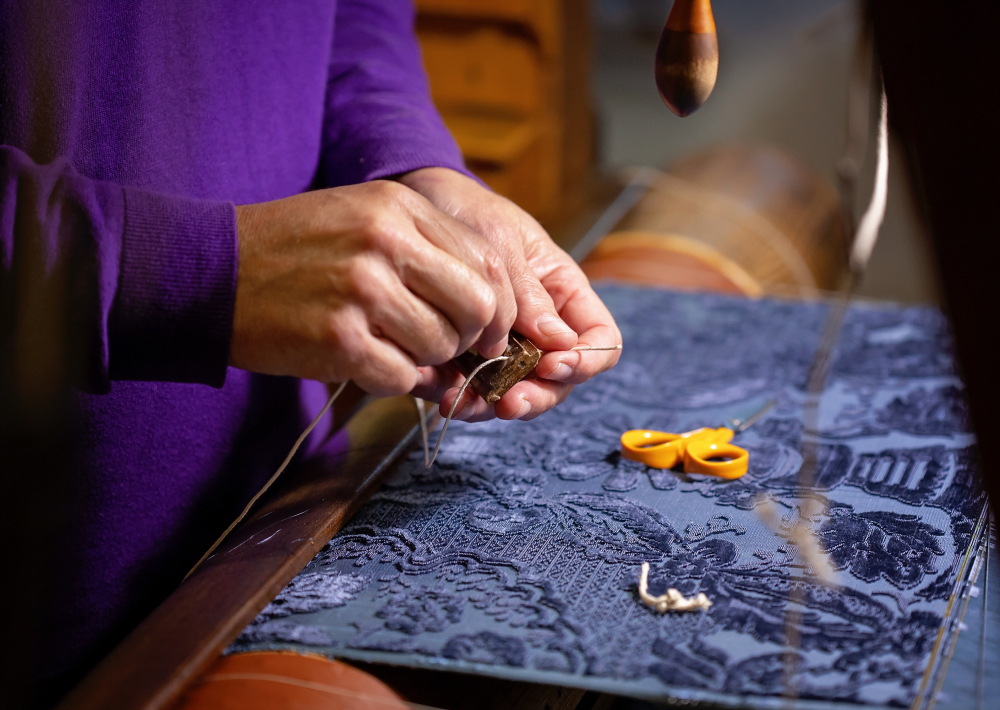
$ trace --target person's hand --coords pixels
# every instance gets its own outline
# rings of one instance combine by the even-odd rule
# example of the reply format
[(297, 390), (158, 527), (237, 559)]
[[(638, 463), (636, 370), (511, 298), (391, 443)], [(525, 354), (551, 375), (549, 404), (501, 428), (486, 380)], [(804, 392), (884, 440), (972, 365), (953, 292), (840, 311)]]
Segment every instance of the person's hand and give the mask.
[[(461, 173), (446, 168), (428, 168), (401, 175), (399, 180), (424, 196), (433, 204), (485, 237), (503, 260), (512, 285), (517, 306), (517, 317), (512, 327), (545, 351), (535, 370), (537, 378), (522, 381), (509, 390), (495, 405), (489, 406), (469, 388), (456, 411), (456, 418), (471, 420), (487, 419), (494, 414), (503, 419), (530, 419), (546, 411), (565, 399), (572, 387), (613, 366), (621, 354), (617, 351), (571, 351), (574, 346), (608, 347), (621, 344), (621, 335), (610, 313), (590, 286), (588, 279), (567, 253), (556, 245), (538, 222), (509, 200), (495, 194)], [(448, 368), (423, 368), (423, 383), (413, 393), (427, 399), (440, 400), (442, 415), (448, 411), (464, 379)]]
[(239, 258), (230, 365), (266, 374), (291, 375), (328, 382), (352, 379), (365, 391), (381, 396), (406, 393), (423, 383), (419, 366), (441, 365), (473, 345), (489, 356), (502, 354), (517, 309), (504, 262), (485, 240), (468, 227), (444, 213), (411, 189), (388, 180), (312, 192), (271, 202), (237, 207)]

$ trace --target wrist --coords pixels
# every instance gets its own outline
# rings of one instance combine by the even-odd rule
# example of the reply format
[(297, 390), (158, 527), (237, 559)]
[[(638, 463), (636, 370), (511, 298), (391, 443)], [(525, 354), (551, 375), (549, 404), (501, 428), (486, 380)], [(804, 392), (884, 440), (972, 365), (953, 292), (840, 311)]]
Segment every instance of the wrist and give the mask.
[(453, 169), (444, 167), (425, 167), (397, 175), (393, 179), (419, 192), (452, 183), (475, 182), (467, 176)]

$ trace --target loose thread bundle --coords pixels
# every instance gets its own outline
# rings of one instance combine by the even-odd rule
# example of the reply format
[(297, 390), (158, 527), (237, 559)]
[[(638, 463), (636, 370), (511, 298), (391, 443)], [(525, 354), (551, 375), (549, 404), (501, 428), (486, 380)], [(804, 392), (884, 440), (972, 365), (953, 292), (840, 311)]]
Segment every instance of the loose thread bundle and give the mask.
[(317, 415), (296, 441), (282, 463), (273, 475), (257, 493), (251, 499), (240, 514), (226, 529), (189, 571), (185, 576), (184, 580), (191, 576), (204, 561), (209, 558), (230, 533), (246, 516), (256, 503), (269, 489), (277, 480), (286, 468), (306, 438), (316, 426), (345, 388), (349, 381), (345, 381), (337, 388)]
[[(446, 418), (434, 449), (433, 455), (429, 456), (428, 432), (425, 419), (423, 399), (415, 398), (420, 416), (421, 431), (423, 440), (425, 468), (430, 468), (436, 459), (446, 431), (452, 419), (458, 404), (461, 400), (467, 388), (478, 372), (488, 365), (508, 359), (505, 355), (483, 362), (473, 370), (463, 383), (456, 398), (453, 403)], [(623, 349), (622, 343), (614, 346), (578, 346), (571, 348), (571, 351), (583, 352), (588, 351), (615, 351)]]
[(694, 597), (684, 597), (676, 588), (669, 588), (664, 595), (656, 596), (650, 595), (648, 591), (648, 575), (650, 567), (649, 562), (642, 562), (638, 588), (639, 596), (643, 603), (652, 608), (657, 612), (662, 614), (668, 611), (690, 611), (701, 609), (707, 611), (713, 604), (704, 593), (700, 592)]

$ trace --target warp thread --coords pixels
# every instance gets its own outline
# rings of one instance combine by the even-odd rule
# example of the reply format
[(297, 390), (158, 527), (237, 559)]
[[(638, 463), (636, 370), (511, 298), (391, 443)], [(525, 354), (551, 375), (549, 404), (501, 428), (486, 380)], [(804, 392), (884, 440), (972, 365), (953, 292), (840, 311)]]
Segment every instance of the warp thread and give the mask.
[(713, 604), (704, 593), (700, 592), (694, 597), (684, 597), (676, 588), (669, 588), (664, 595), (656, 596), (650, 595), (648, 591), (648, 575), (650, 567), (649, 562), (642, 562), (638, 590), (641, 601), (661, 614), (671, 610), (681, 612), (701, 609), (707, 611)]

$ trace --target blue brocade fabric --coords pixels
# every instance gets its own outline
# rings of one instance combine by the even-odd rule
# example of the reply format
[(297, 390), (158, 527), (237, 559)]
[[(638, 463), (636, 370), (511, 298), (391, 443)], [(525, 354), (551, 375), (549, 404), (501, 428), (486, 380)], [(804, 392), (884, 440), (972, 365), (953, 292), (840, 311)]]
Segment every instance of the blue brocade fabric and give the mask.
[[(827, 310), (825, 305), (676, 293), (615, 286), (600, 289), (622, 328), (625, 348), (619, 366), (576, 389), (564, 404), (534, 421), (452, 425), (435, 467), (424, 470), (420, 451), (410, 457), (375, 496), (239, 637), (229, 652), (281, 647), (422, 667), (445, 668), (641, 696), (725, 700), (727, 696), (782, 696), (789, 681), (800, 698), (877, 705), (910, 705), (933, 653), (958, 570), (986, 506), (977, 471), (975, 446), (945, 318), (932, 308), (853, 307), (846, 318), (835, 366), (820, 404), (820, 446), (816, 488), (800, 491), (803, 388)], [(746, 416), (771, 396), (778, 405), (733, 442), (750, 450), (750, 471), (735, 482), (650, 469), (619, 457), (620, 433), (636, 427), (678, 432)], [(836, 587), (822, 585), (787, 534), (800, 515), (803, 494), (819, 497), (823, 510), (804, 522), (817, 534), (836, 573)], [(689, 596), (703, 591), (713, 603), (708, 612), (658, 614), (638, 601), (637, 582), (642, 561), (651, 563), (650, 592), (658, 595), (671, 586)], [(775, 532), (755, 509), (768, 496), (784, 517)], [(789, 629), (799, 641), (789, 657)]]

